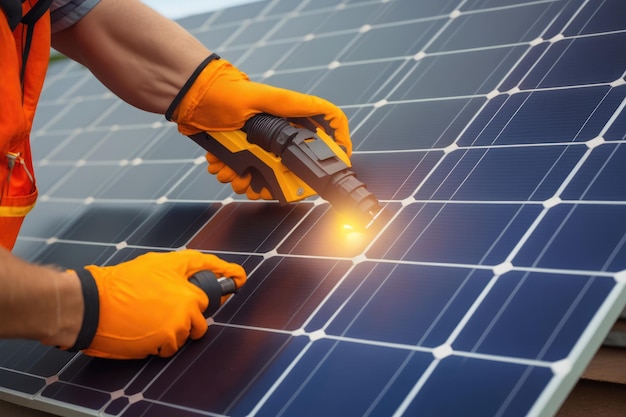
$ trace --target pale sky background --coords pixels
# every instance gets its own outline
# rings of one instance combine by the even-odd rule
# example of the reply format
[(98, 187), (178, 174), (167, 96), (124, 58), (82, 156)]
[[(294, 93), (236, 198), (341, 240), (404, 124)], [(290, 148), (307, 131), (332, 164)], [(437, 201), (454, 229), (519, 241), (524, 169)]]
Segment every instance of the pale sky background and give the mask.
[(176, 19), (192, 15), (204, 13), (211, 11), (252, 2), (257, 0), (143, 0), (141, 1), (153, 8), (162, 14), (172, 19)]

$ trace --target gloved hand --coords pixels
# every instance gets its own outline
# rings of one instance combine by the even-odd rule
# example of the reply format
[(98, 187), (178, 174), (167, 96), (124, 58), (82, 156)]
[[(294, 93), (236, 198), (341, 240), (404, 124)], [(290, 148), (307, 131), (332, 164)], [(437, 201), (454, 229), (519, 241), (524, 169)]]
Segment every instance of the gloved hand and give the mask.
[(228, 166), (216, 156), (209, 152), (206, 152), (206, 159), (208, 163), (208, 172), (215, 175), (218, 180), (223, 183), (230, 183), (233, 190), (238, 194), (245, 194), (251, 200), (256, 200), (260, 199), (269, 200), (273, 198), (269, 190), (264, 187), (258, 192), (254, 191), (251, 186), (252, 176), (250, 173), (243, 177), (238, 175), (233, 169)]
[(85, 302), (85, 312), (82, 326), (75, 344), (70, 350), (82, 350), (86, 355), (117, 359), (139, 359), (149, 355), (172, 356), (185, 342), (188, 338), (197, 339), (204, 335), (208, 326), (202, 313), (208, 306), (208, 298), (204, 292), (187, 280), (194, 274), (203, 270), (210, 270), (218, 277), (233, 277), (238, 289), (246, 282), (246, 273), (240, 265), (224, 261), (213, 255), (204, 254), (193, 250), (184, 250), (179, 252), (161, 253), (148, 253), (115, 266), (103, 267), (92, 265), (86, 266), (84, 270), (76, 271), (80, 278)]
[[(266, 113), (287, 119), (309, 117), (325, 130), (346, 152), (349, 157), (352, 151), (348, 121), (343, 111), (331, 103), (318, 97), (250, 81), (246, 74), (241, 72), (227, 61), (213, 54), (199, 66), (172, 103), (165, 116), (178, 124), (178, 130), (185, 135), (191, 135), (202, 132), (240, 130), (247, 120), (257, 113)], [(234, 191), (240, 194), (245, 193), (251, 199), (271, 199), (271, 194), (265, 189), (258, 194), (250, 188), (251, 176), (241, 177), (211, 153), (206, 155), (209, 163), (209, 172), (216, 175), (221, 182), (230, 182)]]

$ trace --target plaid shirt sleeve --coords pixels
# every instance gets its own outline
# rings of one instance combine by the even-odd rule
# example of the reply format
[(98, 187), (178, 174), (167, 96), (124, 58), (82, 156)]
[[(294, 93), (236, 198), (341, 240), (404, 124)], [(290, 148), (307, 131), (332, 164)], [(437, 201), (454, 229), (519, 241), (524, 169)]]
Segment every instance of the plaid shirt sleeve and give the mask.
[(91, 10), (100, 0), (54, 0), (51, 6), (51, 19), (52, 33), (59, 31), (71, 26), (77, 22)]

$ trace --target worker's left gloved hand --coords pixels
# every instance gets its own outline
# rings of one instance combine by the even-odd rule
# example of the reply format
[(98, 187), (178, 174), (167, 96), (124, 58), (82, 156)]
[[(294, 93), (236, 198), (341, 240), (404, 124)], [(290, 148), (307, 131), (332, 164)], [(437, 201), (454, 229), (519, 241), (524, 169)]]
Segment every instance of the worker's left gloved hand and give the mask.
[(84, 270), (76, 271), (80, 278), (85, 300), (85, 311), (82, 326), (75, 344), (70, 350), (80, 350), (91, 356), (120, 359), (139, 359), (149, 355), (172, 356), (185, 342), (188, 338), (197, 339), (204, 335), (208, 326), (202, 313), (208, 306), (208, 297), (201, 289), (188, 282), (189, 278), (200, 271), (209, 270), (219, 277), (232, 277), (238, 289), (246, 282), (246, 273), (240, 265), (227, 262), (215, 256), (192, 250), (184, 250), (177, 252), (144, 254), (132, 260), (114, 266), (102, 267), (92, 265), (86, 266)]
[[(185, 135), (191, 135), (201, 132), (231, 131), (241, 129), (247, 120), (256, 114), (265, 113), (289, 119), (302, 118), (310, 118), (340, 145), (350, 157), (352, 150), (348, 120), (343, 111), (330, 102), (318, 97), (251, 81), (247, 76), (227, 61), (212, 55), (193, 74), (171, 105), (165, 116), (178, 124), (178, 130)], [(255, 192), (250, 187), (251, 176), (241, 177), (212, 154), (208, 154), (209, 172), (214, 173), (221, 182), (230, 182), (235, 192), (244, 193), (251, 199), (272, 198), (268, 191)]]

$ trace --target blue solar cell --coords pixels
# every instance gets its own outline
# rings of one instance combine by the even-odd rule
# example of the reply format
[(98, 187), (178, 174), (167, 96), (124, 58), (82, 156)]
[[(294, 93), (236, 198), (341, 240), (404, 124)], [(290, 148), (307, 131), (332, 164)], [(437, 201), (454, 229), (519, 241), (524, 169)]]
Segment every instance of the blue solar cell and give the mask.
[(626, 32), (585, 38), (568, 39), (552, 44), (543, 56), (520, 85), (521, 89), (572, 86), (584, 84), (610, 83), (619, 79), (624, 75), (623, 69), (626, 65), (626, 58), (622, 52), (626, 43)]
[[(110, 108), (118, 103), (117, 99), (113, 97), (108, 98), (96, 97), (89, 100), (85, 100), (75, 104), (68, 104), (56, 105), (55, 117), (47, 129), (64, 130), (69, 130), (81, 128), (94, 123), (106, 114)], [(82, 117), (76, 117), (77, 112)]]
[(101, 265), (106, 264), (107, 260), (116, 252), (114, 247), (100, 244), (90, 245), (86, 245), (81, 242), (66, 243), (64, 242), (59, 242), (46, 245), (31, 261), (48, 265), (56, 265), (63, 268), (72, 269), (76, 269), (81, 268), (86, 265), (93, 264)]
[(29, 236), (45, 239), (52, 237), (56, 237), (78, 217), (85, 207), (76, 205), (75, 203), (61, 202), (53, 202), (39, 201), (32, 211), (32, 221), (27, 222), (22, 229), (23, 233), (28, 233)]
[[(300, 38), (313, 33), (320, 23), (320, 15), (316, 14), (301, 14), (293, 16), (291, 19), (281, 20), (280, 24), (270, 33), (266, 34), (269, 41), (276, 40), (281, 40), (293, 38)], [(308, 5), (316, 6), (320, 6), (319, 2), (312, 2)], [(278, 5), (285, 5), (290, 4), (287, 2), (279, 2)]]
[[(96, 131), (84, 132), (79, 135), (70, 135), (63, 133), (49, 137), (46, 133), (40, 138), (35, 139), (35, 147), (41, 154), (39, 159), (44, 159), (52, 163), (58, 162), (59, 164), (64, 162), (71, 167), (78, 160), (82, 160), (88, 158), (93, 151), (98, 145), (102, 145), (108, 135), (107, 132)], [(48, 174), (41, 176), (43, 181), (48, 181)], [(51, 168), (45, 165), (37, 168), (38, 170)], [(44, 140), (50, 143), (45, 147), (41, 146)], [(49, 189), (56, 181), (44, 188)], [(53, 147), (49, 151), (48, 147)], [(55, 166), (54, 168), (60, 168)]]
[(259, 79), (267, 84), (279, 87), (305, 92), (309, 92), (330, 70), (324, 68), (322, 69), (302, 70), (295, 72), (284, 72), (272, 73), (270, 77)]
[[(306, 342), (305, 337), (294, 338), (289, 335), (256, 330), (236, 329), (210, 326), (207, 339), (189, 344), (186, 349), (166, 366), (162, 363), (154, 363), (160, 373), (142, 389), (143, 399), (150, 402), (154, 401), (221, 414), (245, 416), (267, 391), (276, 379), (302, 350)], [(180, 378), (180, 369), (185, 369), (190, 373), (189, 377)], [(219, 383), (214, 382), (219, 378)]]
[[(14, 369), (26, 373), (41, 377), (50, 377), (59, 373), (69, 361), (73, 358), (75, 354), (39, 344), (32, 341), (20, 340), (4, 340), (0, 342), (0, 367)], [(4, 385), (7, 381), (1, 380), (0, 385)]]
[(426, 152), (407, 152), (397, 153), (379, 153), (355, 154), (352, 158), (353, 169), (357, 174), (357, 178), (366, 184), (368, 189), (381, 200), (403, 200), (411, 196), (425, 179), (437, 163), (443, 156), (443, 152), (438, 151)]
[[(491, 101), (484, 110), (480, 119), (475, 121), (476, 125), (471, 127), (458, 142), (459, 146), (478, 145), (495, 145), (587, 141), (597, 136), (605, 126), (607, 120), (605, 114), (614, 112), (619, 105), (617, 98), (611, 98), (609, 87), (598, 86), (578, 89), (562, 89), (534, 91), (530, 93), (522, 92)], [(604, 111), (600, 114), (597, 107), (602, 107)]]
[(215, 14), (213, 13), (208, 13), (206, 14), (194, 15), (182, 18), (178, 20), (179, 24), (184, 25), (184, 27), (188, 29), (194, 31), (201, 27), (213, 18), (214, 18)]
[[(151, 127), (146, 128), (130, 129), (119, 130), (112, 132), (104, 138), (100, 138), (92, 144), (89, 152), (84, 155), (82, 159), (97, 161), (110, 161), (131, 160), (140, 156), (143, 150), (154, 141), (157, 130)], [(72, 160), (63, 153), (62, 155), (57, 154), (56, 157), (62, 160)], [(72, 144), (67, 146), (67, 148), (76, 146), (77, 142), (81, 140), (77, 138), (72, 141)]]
[(260, 416), (318, 416), (330, 412), (336, 415), (392, 415), (418, 376), (426, 369), (433, 357), (428, 354), (340, 341), (323, 340), (314, 343), (309, 347), (285, 380), (258, 411)]
[[(493, 274), (488, 270), (478, 270), (408, 265), (364, 263), (357, 266), (341, 285), (351, 289), (341, 288), (331, 301), (340, 306), (332, 319), (325, 314), (319, 314), (307, 325), (307, 330), (314, 331), (317, 326), (324, 325), (319, 321), (332, 320), (323, 327), (327, 334), (364, 340), (395, 343), (417, 346), (436, 347), (445, 343), (452, 334), (462, 317), (485, 288)], [(394, 304), (404, 306), (401, 308), (389, 308)]]
[(272, 69), (285, 58), (286, 53), (293, 51), (298, 42), (294, 41), (285, 42), (263, 45), (250, 49), (240, 51), (241, 56), (235, 55), (232, 49), (226, 49), (219, 54), (225, 59), (237, 65), (243, 71), (247, 73), (263, 73)]
[[(178, 183), (180, 178), (186, 174), (190, 167), (176, 162), (167, 164), (157, 164), (143, 163), (122, 168), (116, 167), (106, 174), (109, 174), (102, 182), (101, 187), (92, 196), (105, 199), (157, 199), (164, 196)], [(71, 179), (75, 181), (79, 181), (77, 172)], [(78, 170), (82, 174), (82, 170)]]
[(62, 178), (62, 180), (56, 182), (52, 187), (47, 190), (48, 194), (54, 197), (67, 198), (83, 199), (96, 193), (102, 189), (110, 185), (114, 176), (118, 172), (120, 168), (119, 164), (105, 165), (92, 165), (75, 167)]
[(115, 399), (109, 404), (108, 405), (104, 411), (106, 414), (113, 415), (119, 415), (129, 405), (129, 401), (128, 399), (124, 397), (120, 397)]
[(143, 111), (130, 105), (125, 102), (118, 102), (106, 111), (98, 118), (94, 124), (96, 126), (109, 126), (119, 124), (135, 126), (136, 125), (149, 125), (163, 120), (163, 116), (156, 114)]
[(166, 203), (162, 205), (126, 239), (128, 243), (134, 245), (158, 247), (159, 246), (176, 248), (185, 245), (195, 234), (216, 212), (220, 206), (216, 204), (197, 203), (193, 204), (176, 204)]
[(74, 406), (83, 407), (92, 410), (92, 412), (101, 408), (109, 401), (111, 397), (109, 393), (101, 392), (93, 390), (80, 386), (57, 382), (53, 384), (46, 386), (40, 394), (44, 397), (56, 401), (74, 404)]
[(444, 148), (452, 144), (465, 127), (472, 119), (485, 101), (482, 97), (471, 99), (455, 99), (436, 101), (419, 101), (396, 104), (390, 104), (377, 109), (369, 115), (368, 119), (354, 130), (353, 135), (356, 150), (363, 151), (398, 150)]
[(31, 137), (31, 142), (36, 144), (32, 150), (33, 154), (33, 158), (36, 158), (37, 160), (41, 160), (49, 156), (52, 152), (56, 152), (59, 145), (64, 139), (67, 139), (67, 134), (58, 133), (56, 134), (50, 134), (38, 136), (34, 133)]
[(109, 95), (110, 93), (100, 81), (94, 77), (87, 75), (89, 74), (84, 68), (80, 68), (80, 71), (75, 71), (69, 74), (63, 74), (64, 77), (72, 81), (72, 87), (67, 89), (54, 97), (49, 97), (53, 100), (57, 100), (61, 98), (67, 99), (73, 97), (88, 97), (92, 99), (97, 99)]
[[(338, 58), (341, 63), (371, 59), (392, 58), (406, 56), (413, 56), (422, 50), (426, 45), (429, 39), (441, 29), (445, 22), (443, 19), (425, 21), (409, 22), (402, 24), (390, 26), (378, 26), (366, 31), (355, 40)], [(385, 45), (385, 48), (372, 48), (372, 45)]]
[[(40, 99), (44, 101), (48, 100), (50, 101), (57, 100), (66, 95), (71, 91), (76, 91), (77, 88), (88, 93), (85, 95), (101, 94), (105, 91), (103, 86), (96, 81), (88, 82), (87, 85), (91, 87), (96, 87), (99, 91), (88, 90), (82, 85), (77, 86), (77, 79), (82, 79), (81, 74), (74, 73), (68, 76), (58, 76), (53, 84), (50, 88), (46, 88), (41, 94)], [(49, 78), (53, 75), (49, 72)], [(55, 67), (59, 69), (59, 66)]]
[(26, 394), (33, 395), (39, 392), (45, 385), (45, 381), (41, 378), (37, 378), (26, 374), (0, 369), (0, 387)]
[(626, 250), (625, 246), (626, 228), (626, 207), (622, 205), (606, 205), (562, 204), (555, 207), (547, 213), (515, 258), (514, 263), (518, 265), (565, 269), (577, 269), (587, 271), (611, 271), (616, 272), (626, 268)]
[[(394, 100), (419, 99), (438, 97), (468, 96), (482, 94), (487, 94), (496, 89), (503, 78), (519, 59), (527, 48), (523, 46), (475, 50), (446, 55), (429, 55), (419, 61), (411, 70), (411, 76), (398, 86), (395, 92), (390, 97)], [(458, 68), (463, 68), (463, 75), (459, 76)]]
[(303, 67), (326, 66), (332, 63), (336, 58), (346, 47), (354, 36), (352, 33), (340, 33), (336, 34), (315, 38), (306, 42), (298, 43), (283, 60), (278, 61), (273, 67), (277, 70), (289, 70)]
[(65, 367), (59, 376), (59, 381), (69, 384), (78, 385), (91, 390), (107, 392), (112, 393), (124, 389), (128, 384), (132, 382), (136, 374), (144, 368), (146, 361), (139, 360), (123, 361), (114, 361), (102, 359), (92, 359), (83, 355), (79, 355)]
[(88, 206), (73, 222), (71, 225), (67, 225), (65, 229), (58, 237), (67, 240), (83, 241), (98, 236), (99, 241), (105, 243), (118, 243), (124, 241), (139, 227), (149, 218), (156, 208), (156, 205), (152, 207), (142, 204), (130, 204), (122, 206), (109, 203), (110, 204), (97, 204)]
[(387, 2), (385, 5), (377, 14), (374, 21), (375, 24), (393, 23), (400, 22), (407, 20), (418, 19), (423, 19), (445, 15), (453, 12), (458, 5), (458, 2), (454, 0), (444, 0), (433, 2), (416, 2), (413, 0), (397, 0), (399, 1)]
[[(233, 31), (232, 27), (228, 26), (216, 27), (214, 25), (210, 25), (201, 31), (194, 32), (194, 36), (204, 44), (207, 45), (214, 45), (210, 48), (213, 50), (217, 48), (222, 46), (227, 40), (233, 36)], [(204, 16), (203, 21), (206, 20), (206, 15), (200, 15)], [(184, 27), (190, 28), (190, 26), (186, 26)]]
[(472, 414), (485, 416), (490, 415), (526, 416), (536, 398), (552, 377), (552, 373), (549, 369), (521, 364), (503, 363), (475, 358), (451, 356), (442, 360), (434, 370), (413, 401), (406, 407), (405, 415), (442, 416), (444, 415), (466, 415), (470, 409)]
[(189, 248), (205, 250), (221, 250), (245, 252), (256, 252), (263, 253), (275, 249), (285, 234), (289, 233), (293, 228), (312, 207), (307, 204), (280, 206), (274, 203), (270, 205), (256, 205), (231, 203), (223, 207), (188, 244)]
[(453, 152), (444, 159), (423, 183), (415, 195), (418, 200), (514, 201), (542, 201), (554, 196), (572, 170), (581, 160), (587, 150), (586, 146), (555, 146), (551, 147), (538, 147), (475, 149), (460, 150)]
[(12, 253), (21, 258), (27, 261), (32, 262), (37, 260), (37, 257), (40, 252), (45, 249), (46, 245), (45, 243), (40, 241), (34, 242), (22, 240), (15, 243)]
[(276, 20), (265, 20), (258, 22), (250, 22), (246, 25), (242, 27), (242, 30), (236, 33), (233, 33), (232, 28), (225, 31), (224, 32), (227, 41), (219, 45), (214, 39), (207, 38), (208, 42), (209, 43), (226, 47), (233, 44), (238, 45), (242, 45), (253, 44), (259, 40), (265, 38), (267, 34), (271, 32), (276, 25)]
[(315, 29), (315, 33), (323, 33), (341, 31), (360, 28), (364, 25), (371, 24), (376, 18), (380, 11), (385, 6), (377, 3), (364, 2), (361, 4), (355, 4), (348, 7), (340, 8), (331, 11), (327, 11), (319, 14), (319, 24)]
[(256, 17), (266, 8), (266, 2), (260, 1), (250, 2), (249, 3), (220, 10), (217, 14), (220, 24), (223, 24), (235, 22)]
[(597, 4), (587, 4), (582, 8), (581, 12), (577, 14), (573, 23), (565, 30), (565, 35), (583, 34), (614, 31), (623, 29), (626, 18), (626, 8), (621, 0), (605, 0)]
[(454, 349), (469, 352), (548, 361), (557, 361), (566, 358), (577, 340), (577, 336), (584, 330), (605, 298), (616, 284), (613, 278), (514, 271), (501, 276), (496, 281), (492, 289), (465, 326), (452, 345)]
[[(362, 65), (349, 65), (341, 66), (325, 73), (319, 82), (309, 92), (337, 103), (337, 105), (360, 104), (374, 102), (383, 98), (385, 91), (391, 90), (390, 81), (404, 66), (404, 60), (393, 60), (389, 61), (383, 60), (363, 63)], [(331, 63), (332, 59), (321, 64), (325, 66)]]
[[(198, 146), (193, 141), (186, 137), (181, 135), (172, 124), (168, 124), (166, 129), (156, 127), (158, 137), (152, 138), (139, 156), (142, 160), (147, 162), (158, 161), (174, 161), (178, 160), (182, 162), (198, 159), (204, 163), (203, 159), (207, 152)], [(204, 178), (207, 179), (205, 174)]]
[(509, 73), (506, 78), (502, 81), (498, 87), (498, 91), (503, 92), (507, 92), (518, 87), (520, 82), (536, 64), (537, 62), (543, 55), (550, 45), (550, 42), (540, 42), (527, 49), (519, 61), (514, 66), (509, 69)]
[(594, 149), (571, 181), (561, 195), (561, 199), (568, 200), (605, 201), (622, 201), (626, 200), (626, 187), (615, 187), (616, 180), (623, 177), (626, 172), (626, 147), (622, 144), (613, 144), (609, 143)]
[(204, 164), (193, 166), (187, 174), (184, 181), (182, 181), (169, 190), (166, 197), (173, 200), (198, 201), (216, 200), (220, 201), (232, 195), (233, 193), (232, 188), (228, 185), (222, 184), (215, 179), (207, 176), (207, 166)]
[[(481, 12), (462, 14), (451, 21), (446, 36), (437, 37), (428, 48), (427, 52), (459, 50), (483, 47), (529, 42), (542, 35), (546, 27), (559, 12), (562, 6), (558, 3), (546, 2), (522, 4), (524, 2), (514, 1), (513, 7), (503, 7), (503, 2), (497, 1), (497, 7), (489, 8), (484, 3), (474, 4), (468, 2), (460, 7), (462, 11), (469, 10)], [(485, 30), (486, 26), (490, 30)]]
[[(256, 281), (251, 283), (240, 290), (237, 295), (237, 302), (227, 304), (216, 314), (216, 320), (226, 323), (264, 328), (271, 328), (285, 330), (296, 330), (300, 328), (322, 300), (326, 298), (350, 267), (349, 261), (315, 259), (309, 260), (301, 259), (273, 257), (260, 265), (255, 271)], [(267, 302), (257, 302), (262, 300), (267, 300)]]
[(503, 262), (541, 212), (541, 206), (529, 204), (510, 204), (416, 203), (404, 208), (368, 251), (366, 256), (376, 259), (393, 259), (418, 262), (439, 262), (459, 264), (488, 265), (497, 265)]
[(470, 0), (465, 2), (463, 6), (463, 10), (470, 10), (489, 9), (494, 7), (511, 6), (517, 6), (524, 5), (530, 3), (535, 3), (535, 0)]

